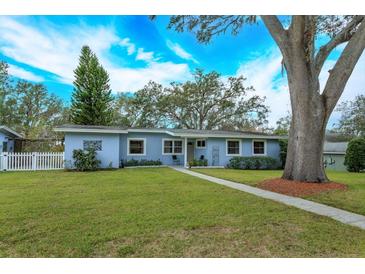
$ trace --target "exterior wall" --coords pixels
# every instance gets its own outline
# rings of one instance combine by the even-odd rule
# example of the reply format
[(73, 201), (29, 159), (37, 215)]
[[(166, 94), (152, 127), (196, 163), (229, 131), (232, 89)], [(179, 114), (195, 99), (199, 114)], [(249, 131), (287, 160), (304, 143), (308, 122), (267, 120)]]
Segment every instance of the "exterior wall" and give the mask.
[(14, 140), (10, 139), (10, 141), (8, 138), (4, 133), (0, 132), (0, 153), (4, 152), (3, 151), (3, 142), (7, 142), (7, 152), (13, 152), (14, 150)]
[[(337, 154), (324, 154), (323, 157), (323, 161), (327, 161), (327, 164), (326, 169), (330, 170), (345, 171), (347, 170), (345, 164), (344, 166), (345, 155)], [(330, 164), (331, 162), (336, 162), (331, 164)]]
[[(111, 162), (113, 167), (118, 168), (121, 161), (127, 161), (132, 159), (137, 160), (160, 160), (163, 165), (184, 165), (185, 138), (174, 137), (163, 133), (139, 133), (135, 132), (126, 134), (102, 134), (80, 133), (66, 133), (65, 138), (65, 155), (66, 165), (72, 165), (72, 153), (74, 149), (83, 149), (83, 140), (102, 140), (102, 151), (97, 152), (98, 157), (101, 161), (101, 167), (108, 167)], [(206, 142), (206, 148), (196, 148), (196, 138), (188, 138), (188, 142), (190, 141), (194, 142), (194, 158), (199, 160), (202, 155), (208, 160), (208, 165), (222, 166), (226, 166), (233, 156), (226, 155), (226, 142), (227, 138), (205, 138)], [(171, 155), (163, 155), (163, 139), (182, 140), (183, 148), (181, 154), (177, 154), (178, 162), (174, 162)], [(141, 138), (145, 139), (146, 147), (145, 155), (128, 155), (128, 138)], [(279, 160), (279, 154), (280, 148), (277, 140), (266, 140), (266, 155)], [(252, 139), (237, 139), (241, 141), (240, 152), (240, 156), (254, 156), (252, 150)], [(213, 149), (216, 147), (219, 153), (219, 161), (213, 164)]]
[(0, 132), (0, 153), (4, 152), (3, 151), (3, 142), (6, 142), (7, 140), (5, 134), (4, 134)]
[[(160, 160), (163, 165), (175, 165), (173, 164), (184, 165), (184, 138), (174, 137), (167, 134), (159, 133), (130, 133), (126, 134), (120, 134), (120, 160), (127, 161), (132, 159), (137, 160)], [(163, 155), (162, 151), (163, 147), (162, 140), (165, 139), (183, 140), (183, 149), (181, 155), (176, 155), (179, 161), (178, 163), (174, 163), (171, 155)], [(146, 143), (146, 150), (145, 155), (141, 156), (142, 155), (128, 155), (127, 148), (127, 143), (129, 138), (144, 138)]]
[[(208, 165), (213, 165), (213, 148), (216, 146), (219, 150), (219, 164), (216, 164), (216, 166), (226, 166), (229, 162), (229, 161), (233, 156), (228, 156), (226, 152), (227, 151), (226, 144), (226, 140), (230, 138), (208, 138), (207, 141), (207, 152)], [(274, 158), (280, 162), (280, 148), (278, 140), (273, 140), (269, 139), (271, 140), (266, 140), (266, 157), (267, 156)], [(252, 143), (253, 139), (236, 139), (241, 141), (240, 152), (241, 156), (247, 157), (254, 156), (253, 153)], [(257, 140), (264, 140), (266, 139), (254, 139)]]
[(65, 159), (67, 167), (73, 167), (73, 160), (72, 156), (73, 150), (78, 149), (83, 149), (83, 140), (102, 140), (102, 151), (97, 151), (97, 157), (101, 162), (101, 167), (106, 168), (110, 166), (114, 168), (118, 168), (120, 159), (119, 156), (119, 134), (85, 133), (65, 133)]

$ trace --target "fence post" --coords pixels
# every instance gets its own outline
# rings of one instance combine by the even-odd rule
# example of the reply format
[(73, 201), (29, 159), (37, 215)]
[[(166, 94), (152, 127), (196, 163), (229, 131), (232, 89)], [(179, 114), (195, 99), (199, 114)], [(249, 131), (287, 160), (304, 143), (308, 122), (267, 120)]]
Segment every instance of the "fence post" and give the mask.
[(3, 154), (3, 169), (5, 172), (8, 168), (8, 154), (9, 153), (5, 152)]
[(33, 171), (36, 170), (37, 162), (37, 153), (35, 152), (33, 153), (32, 154), (32, 169)]

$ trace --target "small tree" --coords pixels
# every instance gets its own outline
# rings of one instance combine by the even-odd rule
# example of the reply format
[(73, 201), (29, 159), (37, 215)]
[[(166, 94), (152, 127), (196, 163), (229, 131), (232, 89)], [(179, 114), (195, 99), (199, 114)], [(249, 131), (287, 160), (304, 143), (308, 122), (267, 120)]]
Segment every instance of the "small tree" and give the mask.
[(360, 172), (360, 171), (365, 169), (365, 137), (362, 138), (358, 137), (360, 138), (355, 138), (350, 141), (348, 145), (348, 147), (346, 151), (345, 160), (344, 164), (347, 166), (347, 170), (351, 172)]
[(112, 103), (113, 99), (109, 83), (109, 76), (105, 69), (100, 64), (96, 56), (88, 46), (84, 46), (81, 51), (81, 55), (79, 59), (79, 64), (75, 71), (74, 91), (71, 102), (71, 119), (74, 124), (89, 125), (112, 125), (113, 113)]

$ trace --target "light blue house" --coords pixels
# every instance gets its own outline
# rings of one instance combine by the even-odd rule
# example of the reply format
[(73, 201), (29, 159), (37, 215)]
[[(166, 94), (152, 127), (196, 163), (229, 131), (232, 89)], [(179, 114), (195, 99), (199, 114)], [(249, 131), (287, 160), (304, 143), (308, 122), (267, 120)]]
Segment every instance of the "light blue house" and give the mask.
[(286, 137), (263, 134), (264, 133), (236, 131), (204, 130), (176, 129), (145, 129), (97, 126), (64, 125), (55, 129), (56, 131), (65, 133), (65, 157), (66, 165), (72, 166), (73, 161), (72, 156), (73, 150), (78, 149), (86, 149), (91, 146), (95, 147), (97, 151), (97, 156), (101, 162), (101, 167), (109, 167), (118, 168), (121, 163), (132, 159), (139, 160), (160, 160), (163, 165), (182, 165), (187, 166), (189, 161), (196, 159), (206, 159), (208, 162), (208, 166), (226, 166), (231, 158), (235, 156), (269, 156), (279, 160), (280, 150), (278, 140)]
[(23, 138), (22, 135), (21, 135), (13, 130), (5, 126), (1, 126), (0, 124), (0, 153), (5, 152), (14, 152), (15, 148), (15, 140), (17, 139), (21, 139)]

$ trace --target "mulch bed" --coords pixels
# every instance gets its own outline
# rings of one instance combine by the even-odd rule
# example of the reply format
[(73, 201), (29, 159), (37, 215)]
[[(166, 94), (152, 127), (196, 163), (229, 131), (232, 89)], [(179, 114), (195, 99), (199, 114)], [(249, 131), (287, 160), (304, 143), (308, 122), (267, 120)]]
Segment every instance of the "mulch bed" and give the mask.
[(258, 187), (267, 190), (296, 197), (300, 197), (318, 194), (318, 193), (327, 192), (335, 190), (339, 190), (343, 191), (347, 189), (347, 185), (339, 183), (333, 182), (319, 183), (315, 183), (296, 181), (292, 181), (279, 178), (274, 179), (266, 180), (258, 184)]

